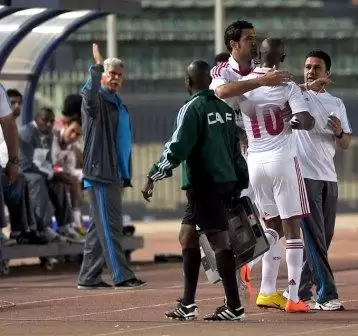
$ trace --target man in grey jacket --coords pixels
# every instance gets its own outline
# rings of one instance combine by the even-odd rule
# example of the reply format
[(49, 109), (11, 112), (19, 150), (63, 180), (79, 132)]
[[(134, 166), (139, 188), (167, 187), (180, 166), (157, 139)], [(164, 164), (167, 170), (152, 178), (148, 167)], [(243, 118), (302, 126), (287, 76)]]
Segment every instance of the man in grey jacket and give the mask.
[(52, 134), (54, 119), (54, 114), (52, 110), (48, 108), (41, 108), (36, 114), (34, 121), (21, 127), (19, 131), (20, 146), (19, 157), (21, 171), (24, 175), (28, 183), (29, 192), (34, 210), (38, 230), (40, 234), (47, 242), (56, 240), (60, 237), (52, 230), (52, 215), (56, 217), (61, 235), (80, 242), (81, 238), (73, 228), (73, 218), (65, 184), (66, 180), (66, 174), (54, 172), (52, 166), (51, 153), (52, 141), (53, 137)]
[(124, 66), (123, 62), (116, 58), (110, 58), (103, 61), (97, 44), (93, 44), (93, 56), (96, 64), (90, 68), (90, 77), (82, 91), (82, 129), (84, 140), (83, 163), (84, 188), (88, 188), (91, 201), (91, 215), (92, 221), (86, 237), (83, 261), (78, 280), (78, 289), (96, 289), (112, 287), (101, 279), (101, 275), (105, 262), (109, 268), (115, 288), (122, 289), (140, 288), (146, 283), (137, 279), (126, 258), (121, 243), (123, 236), (122, 205), (123, 188), (131, 185), (131, 131), (129, 114), (118, 93), (123, 83)]

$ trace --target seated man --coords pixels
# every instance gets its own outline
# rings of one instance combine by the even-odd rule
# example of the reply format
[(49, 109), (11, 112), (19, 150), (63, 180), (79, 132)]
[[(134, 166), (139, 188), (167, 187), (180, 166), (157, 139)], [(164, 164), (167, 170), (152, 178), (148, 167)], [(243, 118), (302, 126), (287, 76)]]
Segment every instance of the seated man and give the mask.
[[(74, 118), (81, 119), (81, 114), (82, 96), (77, 94), (70, 94), (66, 96), (63, 104), (63, 108), (60, 119), (55, 120), (55, 127), (59, 129), (63, 128)], [(76, 168), (82, 169), (83, 163), (83, 155), (81, 145), (81, 139), (79, 139), (72, 147), (76, 157)]]
[(75, 229), (81, 234), (85, 234), (86, 231), (82, 224), (82, 217), (80, 208), (80, 204), (82, 199), (82, 189), (81, 185), (82, 175), (82, 170), (76, 168), (76, 155), (74, 151), (75, 144), (81, 136), (82, 132), (82, 122), (80, 117), (74, 117), (65, 123), (62, 128), (55, 127), (53, 133), (54, 137), (52, 147), (52, 158), (53, 168), (55, 172), (60, 172), (64, 175), (66, 175), (66, 180), (65, 184), (69, 187), (70, 197), (73, 213), (75, 225)]
[(54, 114), (52, 110), (48, 108), (41, 108), (36, 114), (34, 121), (20, 128), (19, 132), (20, 144), (20, 168), (28, 182), (30, 193), (34, 207), (34, 212), (39, 232), (49, 240), (53, 240), (59, 237), (51, 228), (52, 224), (52, 217), (54, 213), (58, 223), (60, 234), (72, 239), (80, 240), (80, 237), (72, 226), (74, 221), (71, 210), (64, 182), (67, 182), (67, 176), (61, 172), (54, 172), (52, 167), (51, 154), (53, 135)]
[[(42, 238), (38, 236), (35, 218), (32, 209), (27, 182), (22, 174), (18, 175), (17, 179), (10, 184), (7, 175), (3, 173), (2, 175), (3, 193), (5, 204), (7, 206), (9, 214), (11, 227), (11, 232), (10, 237), (14, 239), (19, 243), (34, 244), (46, 243)], [(8, 89), (7, 93), (10, 103), (13, 117), (15, 121), (20, 116), (22, 104), (22, 95), (17, 89)], [(1, 166), (5, 167), (8, 161), (8, 151), (2, 130), (0, 130), (0, 158)]]

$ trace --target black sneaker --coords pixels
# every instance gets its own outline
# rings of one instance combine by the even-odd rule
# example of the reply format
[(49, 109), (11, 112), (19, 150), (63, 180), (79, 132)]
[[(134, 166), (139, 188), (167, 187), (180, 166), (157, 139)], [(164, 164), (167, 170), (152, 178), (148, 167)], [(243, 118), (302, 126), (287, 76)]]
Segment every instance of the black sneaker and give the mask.
[(225, 305), (222, 306), (218, 307), (214, 313), (204, 316), (204, 320), (207, 321), (240, 321), (244, 320), (245, 316), (244, 309), (243, 307), (240, 307), (234, 310)]
[(101, 283), (89, 285), (82, 284), (78, 284), (77, 288), (83, 290), (89, 290), (102, 289), (106, 289), (113, 288), (113, 286), (103, 281), (99, 282)]
[(132, 279), (128, 280), (116, 285), (115, 286), (116, 289), (135, 289), (140, 288), (146, 285), (146, 282), (135, 278), (136, 279)]
[(35, 231), (31, 231), (29, 232), (22, 232), (16, 235), (15, 236), (12, 232), (10, 236), (10, 237), (16, 240), (17, 244), (24, 245), (42, 245), (47, 244), (47, 239), (43, 236), (38, 235)]
[(182, 300), (180, 298), (178, 301), (177, 307), (165, 313), (165, 316), (170, 319), (181, 320), (193, 320), (197, 319), (198, 313), (198, 308), (196, 304), (194, 303), (186, 306), (182, 304)]

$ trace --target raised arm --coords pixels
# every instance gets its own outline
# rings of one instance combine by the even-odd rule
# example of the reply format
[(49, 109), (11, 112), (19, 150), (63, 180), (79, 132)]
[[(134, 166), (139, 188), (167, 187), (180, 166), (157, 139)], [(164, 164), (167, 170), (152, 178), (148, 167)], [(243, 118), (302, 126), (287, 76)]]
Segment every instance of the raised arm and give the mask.
[(103, 58), (101, 55), (98, 45), (94, 43), (92, 48), (93, 50), (93, 57), (96, 64), (91, 66), (89, 71), (90, 75), (87, 81), (82, 89), (82, 98), (83, 96), (82, 108), (83, 112), (88, 114), (92, 117), (95, 117), (97, 113), (98, 103), (98, 93), (101, 86), (101, 81), (102, 75), (104, 71), (103, 64)]

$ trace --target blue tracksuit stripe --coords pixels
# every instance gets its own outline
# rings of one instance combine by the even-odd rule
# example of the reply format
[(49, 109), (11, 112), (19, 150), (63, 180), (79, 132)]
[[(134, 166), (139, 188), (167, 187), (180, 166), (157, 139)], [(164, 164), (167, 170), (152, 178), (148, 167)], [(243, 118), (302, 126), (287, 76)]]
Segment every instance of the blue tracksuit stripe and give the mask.
[(325, 288), (325, 284), (324, 273), (322, 266), (320, 263), (319, 258), (317, 258), (317, 251), (312, 234), (309, 226), (310, 224), (305, 219), (301, 219), (301, 227), (305, 235), (305, 247), (306, 255), (308, 259), (310, 264), (312, 265), (319, 290), (317, 293), (318, 297), (318, 302), (322, 302), (320, 300), (321, 298), (325, 299), (326, 292)]
[(122, 282), (122, 278), (119, 265), (116, 258), (116, 255), (114, 246), (109, 229), (110, 225), (108, 210), (108, 204), (106, 191), (106, 187), (100, 186), (94, 188), (99, 202), (99, 207), (103, 230), (104, 234), (104, 238), (107, 249), (107, 251), (103, 251), (109, 255), (109, 259), (112, 265), (113, 271), (114, 281), (116, 285)]

